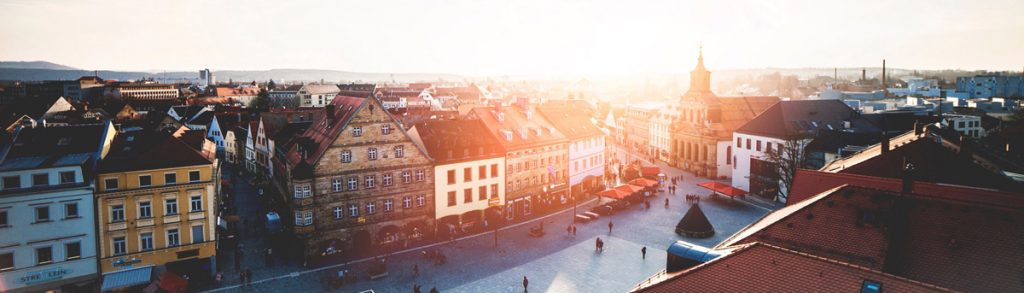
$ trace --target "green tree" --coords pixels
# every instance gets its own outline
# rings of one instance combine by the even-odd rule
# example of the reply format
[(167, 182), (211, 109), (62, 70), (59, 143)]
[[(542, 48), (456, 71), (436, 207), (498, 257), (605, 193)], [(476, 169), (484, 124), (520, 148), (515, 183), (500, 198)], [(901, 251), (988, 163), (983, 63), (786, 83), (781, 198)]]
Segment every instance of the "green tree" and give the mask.
[(268, 111), (270, 107), (269, 102), (269, 95), (266, 89), (260, 89), (259, 93), (253, 101), (248, 105), (249, 109), (254, 110), (258, 112), (263, 112)]

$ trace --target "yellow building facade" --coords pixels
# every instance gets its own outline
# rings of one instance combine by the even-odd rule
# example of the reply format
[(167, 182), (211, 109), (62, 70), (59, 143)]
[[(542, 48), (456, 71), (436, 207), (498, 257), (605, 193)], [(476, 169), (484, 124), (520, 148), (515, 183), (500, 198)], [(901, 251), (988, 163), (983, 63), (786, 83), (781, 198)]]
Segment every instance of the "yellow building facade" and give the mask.
[[(130, 170), (143, 164), (122, 164), (115, 162), (106, 165), (115, 167), (101, 167), (97, 175), (96, 199), (98, 226), (99, 265), (102, 273), (107, 273), (148, 266), (159, 266), (174, 262), (210, 259), (216, 254), (216, 188), (219, 183), (216, 159), (203, 158), (201, 154), (190, 149), (176, 151), (192, 157), (185, 160), (169, 160), (174, 167)], [(178, 143), (176, 147), (189, 147), (183, 143)], [(182, 154), (169, 154), (172, 159)], [(197, 160), (193, 155), (198, 155), (204, 160)], [(181, 166), (182, 162), (191, 164)]]

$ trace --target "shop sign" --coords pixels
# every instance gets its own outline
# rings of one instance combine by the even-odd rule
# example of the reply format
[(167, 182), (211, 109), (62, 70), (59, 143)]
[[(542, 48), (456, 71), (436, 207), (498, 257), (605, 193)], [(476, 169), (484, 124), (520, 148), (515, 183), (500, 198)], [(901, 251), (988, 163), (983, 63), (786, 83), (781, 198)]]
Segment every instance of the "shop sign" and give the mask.
[(49, 269), (32, 272), (30, 272), (19, 278), (19, 282), (28, 285), (52, 281), (61, 279), (65, 276), (71, 274), (73, 270), (60, 267), (57, 267)]

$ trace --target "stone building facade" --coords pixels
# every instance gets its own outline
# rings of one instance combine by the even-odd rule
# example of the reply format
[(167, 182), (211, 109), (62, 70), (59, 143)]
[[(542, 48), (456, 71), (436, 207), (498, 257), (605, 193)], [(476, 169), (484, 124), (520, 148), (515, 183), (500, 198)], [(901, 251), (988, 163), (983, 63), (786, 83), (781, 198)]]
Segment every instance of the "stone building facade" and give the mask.
[(295, 235), (304, 242), (306, 255), (312, 258), (323, 257), (345, 252), (386, 251), (423, 238), (429, 231), (433, 231), (433, 174), (430, 159), (420, 144), (415, 143), (391, 115), (387, 113), (377, 98), (337, 96), (325, 110), (325, 115), (314, 120), (313, 124), (287, 153), (289, 198), (294, 219), (293, 225)]

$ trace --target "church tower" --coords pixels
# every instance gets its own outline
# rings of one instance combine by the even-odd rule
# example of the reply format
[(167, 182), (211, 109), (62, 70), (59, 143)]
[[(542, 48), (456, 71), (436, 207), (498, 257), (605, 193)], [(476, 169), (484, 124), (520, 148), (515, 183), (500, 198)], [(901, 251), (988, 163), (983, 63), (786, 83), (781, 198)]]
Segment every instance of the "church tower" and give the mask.
[(691, 81), (690, 87), (687, 93), (710, 93), (710, 77), (711, 73), (705, 68), (703, 61), (702, 50), (702, 45), (699, 51), (698, 62), (695, 68), (691, 71), (690, 75)]

